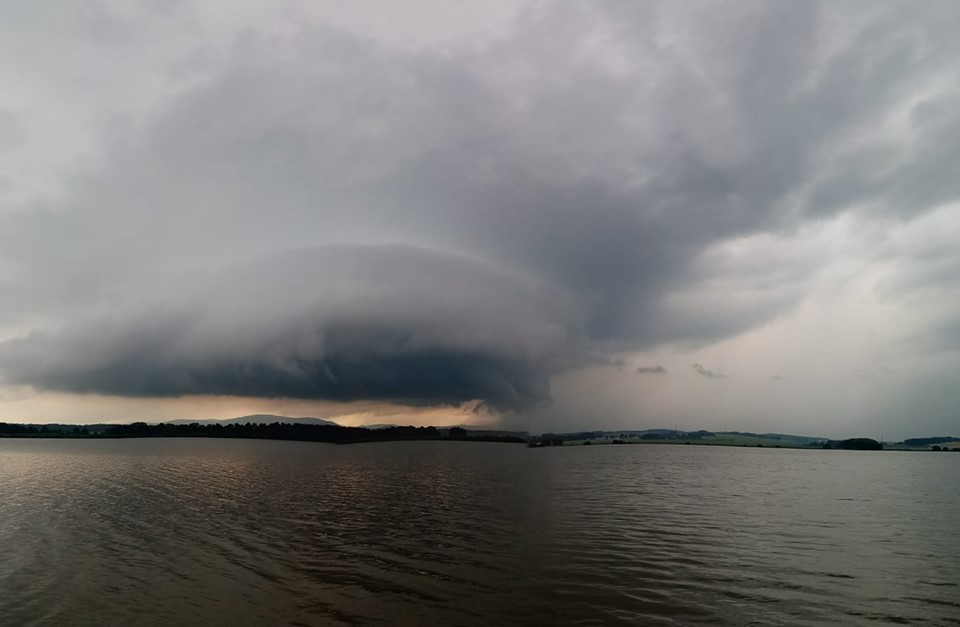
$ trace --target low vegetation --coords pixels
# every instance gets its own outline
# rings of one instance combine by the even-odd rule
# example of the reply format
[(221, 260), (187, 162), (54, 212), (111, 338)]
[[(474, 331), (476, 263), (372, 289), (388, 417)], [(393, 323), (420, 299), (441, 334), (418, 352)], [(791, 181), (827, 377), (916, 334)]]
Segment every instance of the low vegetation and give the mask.
[(378, 429), (333, 425), (274, 423), (216, 424), (182, 424), (134, 422), (130, 424), (74, 426), (68, 425), (28, 425), (0, 423), (0, 437), (96, 438), (167, 437), (206, 437), (293, 440), (335, 443), (339, 444), (384, 441), (409, 440), (446, 440), (524, 443), (526, 439), (511, 435), (500, 435), (488, 433), (476, 434), (461, 428), (440, 429), (432, 427), (395, 426)]
[(120, 438), (143, 437), (207, 437), (294, 440), (337, 443), (352, 443), (405, 440), (450, 440), (522, 443), (534, 448), (590, 444), (688, 444), (749, 447), (860, 450), (889, 450), (960, 451), (960, 438), (948, 436), (910, 439), (895, 443), (884, 443), (868, 438), (855, 438), (839, 440), (782, 434), (759, 434), (744, 432), (685, 431), (661, 429), (634, 431), (585, 431), (524, 437), (516, 432), (472, 431), (460, 427), (438, 428), (433, 427), (389, 426), (381, 428), (347, 427), (331, 424), (272, 422), (228, 422), (211, 423), (149, 423), (72, 425), (58, 424), (35, 425), (0, 422), (0, 437), (27, 438)]
[(825, 438), (770, 433), (762, 434), (732, 431), (722, 432), (653, 429), (638, 431), (586, 431), (566, 433), (547, 433), (531, 438), (530, 447), (593, 444), (687, 444), (768, 448), (785, 448), (859, 450), (893, 450), (960, 451), (960, 438), (947, 436), (931, 438), (915, 438), (893, 443), (883, 442), (869, 438), (853, 438), (842, 440), (833, 440)]

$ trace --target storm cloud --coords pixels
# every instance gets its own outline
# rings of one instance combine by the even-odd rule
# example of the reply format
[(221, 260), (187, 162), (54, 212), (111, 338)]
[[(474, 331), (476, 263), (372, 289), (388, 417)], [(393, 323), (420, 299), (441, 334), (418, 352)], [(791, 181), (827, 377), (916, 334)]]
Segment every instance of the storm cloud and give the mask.
[(496, 409), (520, 409), (548, 397), (549, 376), (575, 344), (573, 319), (566, 299), (534, 283), (495, 273), (479, 264), (451, 256), (398, 247), (337, 247), (286, 252), (183, 287), (164, 302), (147, 303), (136, 309), (89, 316), (53, 333), (35, 333), (0, 346), (0, 363), (11, 381), (59, 391), (150, 397), (205, 394), (326, 399), (342, 401), (382, 400), (414, 405), (457, 404), (480, 398)]
[[(960, 9), (955, 3), (682, 3), (495, 2), (474, 14), (424, 5), (376, 24), (348, 7), (253, 4), (206, 13), (179, 6), (84, 13), (57, 37), (43, 13), (22, 12), (30, 27), (10, 32), (26, 50), (57, 40), (74, 52), (70, 65), (44, 55), (32, 60), (38, 80), (19, 84), (19, 100), (0, 112), (0, 133), (10, 146), (1, 156), (0, 271), (0, 373), (6, 383), (46, 391), (144, 397), (211, 395), (381, 401), (419, 407), (481, 401), (498, 413), (521, 413), (554, 406), (557, 379), (597, 364), (657, 363), (636, 372), (685, 371), (691, 361), (717, 358), (686, 355), (747, 337), (830, 299), (834, 289), (893, 304), (930, 296), (934, 314), (908, 314), (910, 338), (949, 338), (960, 317), (942, 291), (957, 255), (949, 245), (926, 250), (924, 224), (937, 215), (948, 233), (957, 222), (957, 103)], [(96, 90), (108, 60), (117, 59), (117, 79)], [(774, 362), (763, 365), (795, 381), (804, 377)], [(851, 289), (858, 277), (869, 277), (877, 286)], [(721, 376), (695, 364), (706, 379)]]

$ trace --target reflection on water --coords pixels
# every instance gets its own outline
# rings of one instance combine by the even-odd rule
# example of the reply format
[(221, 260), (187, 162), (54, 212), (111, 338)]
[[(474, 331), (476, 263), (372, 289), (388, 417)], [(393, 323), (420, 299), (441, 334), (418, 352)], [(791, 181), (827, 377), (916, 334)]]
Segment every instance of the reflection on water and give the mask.
[(575, 447), (531, 450), (520, 446), (451, 442), (402, 442), (346, 446), (289, 441), (155, 440), (0, 440), (0, 624), (57, 625), (599, 624), (858, 624), (926, 622), (960, 625), (960, 487), (960, 455), (738, 449), (666, 446)]

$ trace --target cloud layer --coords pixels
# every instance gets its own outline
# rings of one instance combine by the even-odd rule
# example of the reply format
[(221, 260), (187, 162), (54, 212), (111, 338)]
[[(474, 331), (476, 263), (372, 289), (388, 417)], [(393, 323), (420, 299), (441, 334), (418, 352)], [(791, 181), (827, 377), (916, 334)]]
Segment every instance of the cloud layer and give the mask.
[[(0, 111), (1, 164), (12, 174), (0, 220), (0, 321), (9, 340), (0, 345), (0, 372), (6, 382), (52, 391), (133, 396), (225, 395), (383, 401), (416, 406), (483, 401), (498, 411), (523, 412), (551, 401), (551, 382), (562, 373), (663, 349), (695, 351), (764, 329), (851, 277), (884, 274), (879, 299), (891, 302), (949, 285), (953, 248), (924, 250), (924, 222), (936, 215), (948, 231), (957, 225), (956, 133), (960, 126), (956, 66), (960, 9), (953, 3), (671, 3), (542, 2), (489, 8), (475, 15), (441, 11), (442, 36), (425, 13), (384, 27), (346, 9), (251, 2), (207, 13), (185, 7), (121, 14), (104, 6), (58, 35), (40, 14), (25, 14), (41, 43), (58, 40), (78, 51), (72, 65), (36, 58), (38, 81), (21, 85), (22, 102)], [(909, 317), (910, 334), (956, 350), (960, 313), (932, 295), (935, 317)], [(125, 80), (107, 84), (101, 97), (89, 89), (105, 59), (117, 57)], [(85, 94), (71, 111), (61, 103), (73, 92)], [(715, 371), (693, 366), (702, 377), (719, 379)]]
[(398, 247), (339, 247), (288, 252), (181, 288), (179, 293), (134, 309), (104, 313), (73, 321), (59, 332), (37, 333), (4, 343), (0, 363), (11, 381), (57, 391), (151, 397), (209, 394), (342, 400), (381, 400), (413, 405), (458, 404), (480, 398), (496, 409), (521, 409), (547, 397), (552, 366), (561, 363), (574, 340), (569, 335), (573, 327), (566, 300), (537, 285), (492, 272), (485, 266), (451, 256)]

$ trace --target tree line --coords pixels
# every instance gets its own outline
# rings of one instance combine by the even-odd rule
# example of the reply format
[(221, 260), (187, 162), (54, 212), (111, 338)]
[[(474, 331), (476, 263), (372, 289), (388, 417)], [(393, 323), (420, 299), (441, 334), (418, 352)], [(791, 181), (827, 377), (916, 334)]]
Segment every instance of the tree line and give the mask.
[(156, 437), (210, 437), (289, 440), (335, 443), (339, 444), (399, 440), (456, 440), (524, 443), (525, 440), (515, 436), (485, 434), (481, 435), (472, 435), (464, 429), (452, 428), (445, 434), (435, 427), (396, 426), (377, 429), (331, 425), (288, 423), (201, 424), (197, 423), (181, 424), (134, 422), (129, 424), (111, 425), (100, 425), (102, 429), (92, 430), (84, 426), (72, 427), (58, 424), (59, 430), (45, 426), (0, 423), (0, 436), (15, 437), (82, 437), (105, 438)]

